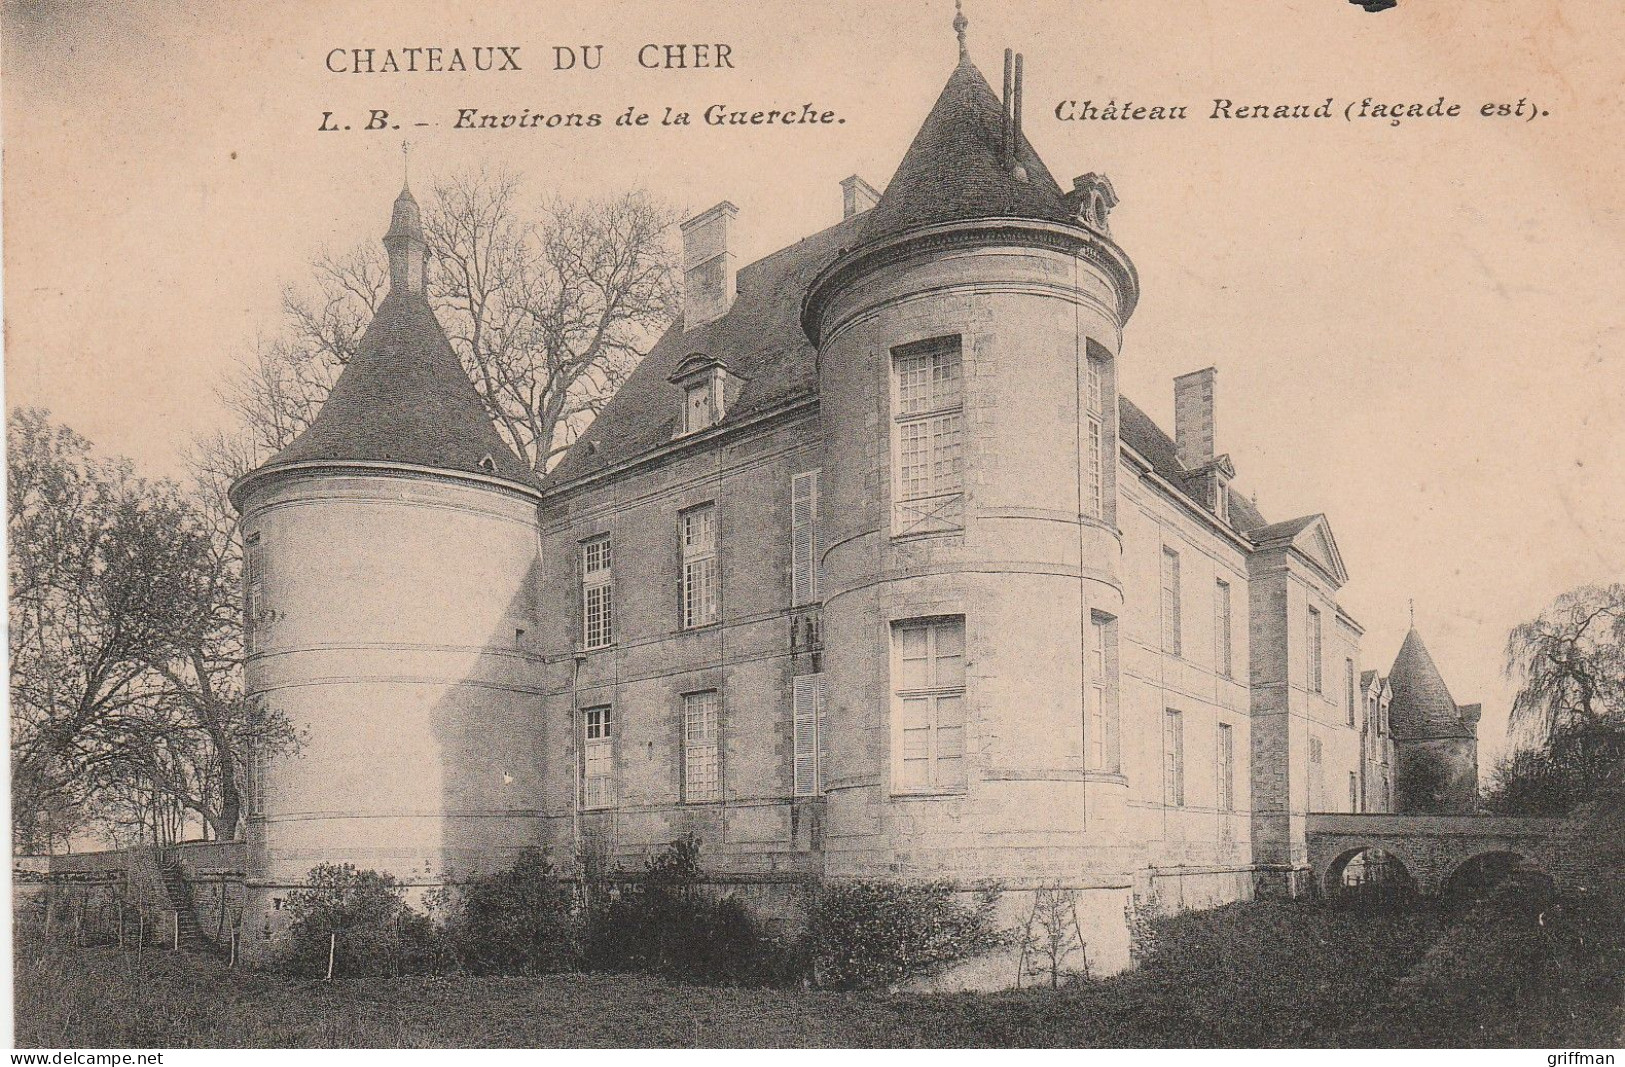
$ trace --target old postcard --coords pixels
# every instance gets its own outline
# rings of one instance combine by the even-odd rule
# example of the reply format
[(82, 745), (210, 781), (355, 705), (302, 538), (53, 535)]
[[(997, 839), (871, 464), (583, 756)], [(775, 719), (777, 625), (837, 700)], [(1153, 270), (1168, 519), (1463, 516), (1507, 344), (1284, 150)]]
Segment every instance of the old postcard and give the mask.
[(597, 2), (4, 0), (3, 199), (14, 1045), (27, 1048), (1148, 1047), (1529, 1048), (1560, 1064), (1606, 1064), (1625, 1037), (1625, 88), (1625, 9), (1604, 0), (1010, 0)]

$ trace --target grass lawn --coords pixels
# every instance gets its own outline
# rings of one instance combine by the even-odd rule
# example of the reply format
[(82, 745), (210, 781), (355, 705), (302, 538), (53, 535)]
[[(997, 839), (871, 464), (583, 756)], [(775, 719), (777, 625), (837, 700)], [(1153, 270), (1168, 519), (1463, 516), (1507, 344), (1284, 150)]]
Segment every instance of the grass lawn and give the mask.
[(149, 950), (140, 961), (112, 949), (81, 949), (19, 938), (16, 960), (16, 1041), (20, 1047), (611, 1047), (1100, 1046), (1611, 1047), (1625, 1038), (1625, 919), (1608, 915), (1555, 922), (1474, 912), (1452, 919), (1434, 910), (1372, 911), (1312, 903), (1251, 903), (1175, 917), (1161, 925), (1158, 956), (1140, 971), (1057, 991), (1029, 990), (993, 994), (887, 995), (685, 986), (641, 976), (565, 975), (536, 978), (351, 979), (324, 984), (228, 970), (214, 960)]

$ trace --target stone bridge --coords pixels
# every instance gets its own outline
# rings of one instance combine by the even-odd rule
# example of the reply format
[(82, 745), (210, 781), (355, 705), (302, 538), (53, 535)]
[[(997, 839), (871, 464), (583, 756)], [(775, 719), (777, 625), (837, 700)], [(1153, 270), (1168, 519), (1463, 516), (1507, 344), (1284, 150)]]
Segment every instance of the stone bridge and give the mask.
[(1570, 888), (1585, 882), (1589, 873), (1581, 858), (1587, 851), (1573, 837), (1578, 828), (1567, 819), (1476, 815), (1422, 815), (1311, 813), (1306, 820), (1309, 861), (1320, 893), (1336, 893), (1348, 862), (1367, 849), (1379, 849), (1399, 864), (1424, 896), (1438, 894), (1467, 862), (1483, 858), (1501, 860), (1516, 857), (1522, 865), (1550, 876), (1557, 888)]

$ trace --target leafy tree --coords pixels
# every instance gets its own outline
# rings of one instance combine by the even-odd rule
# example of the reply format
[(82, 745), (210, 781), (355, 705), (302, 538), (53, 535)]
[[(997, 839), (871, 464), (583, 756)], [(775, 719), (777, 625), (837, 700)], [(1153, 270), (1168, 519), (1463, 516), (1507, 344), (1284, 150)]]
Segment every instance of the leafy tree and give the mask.
[(540, 849), (523, 849), (511, 869), (465, 884), (448, 904), (451, 915), (447, 924), (449, 937), (468, 969), (480, 974), (541, 974), (569, 969), (574, 963), (573, 899), (568, 886), (558, 878)]
[(359, 869), (350, 864), (321, 864), (309, 870), (305, 885), (288, 893), (285, 905), (291, 924), (278, 962), (287, 970), (306, 977), (324, 977), (330, 955), (335, 977), (388, 976), (433, 972), (444, 959), (439, 937), (430, 919), (406, 904), (406, 891), (391, 874)]
[[(522, 201), (520, 181), (509, 172), (457, 174), (434, 185), (425, 204), (424, 225), (432, 260), (428, 278), (428, 296), (499, 432), (534, 471), (543, 472), (610, 398), (670, 319), (676, 302), (675, 255), (669, 235), (676, 214), (643, 192), (580, 202), (553, 200), (533, 215)], [(318, 257), (309, 285), (285, 291), (283, 331), (258, 341), (223, 395), (248, 430), (250, 447), (238, 474), (290, 443), (315, 417), (389, 288), (382, 252), (371, 242), (348, 252)]]
[(235, 667), (236, 572), (198, 500), (173, 482), (139, 479), (126, 461), (98, 457), (86, 440), (37, 409), (22, 409), (8, 418), (8, 515), (14, 848), (44, 849), (91, 821), (110, 821), (137, 837), (169, 840), (191, 811), (221, 836), (232, 836), (238, 815), (237, 767), (245, 745), (257, 737), (273, 747), (293, 741), (285, 723), (250, 709), (228, 680)]

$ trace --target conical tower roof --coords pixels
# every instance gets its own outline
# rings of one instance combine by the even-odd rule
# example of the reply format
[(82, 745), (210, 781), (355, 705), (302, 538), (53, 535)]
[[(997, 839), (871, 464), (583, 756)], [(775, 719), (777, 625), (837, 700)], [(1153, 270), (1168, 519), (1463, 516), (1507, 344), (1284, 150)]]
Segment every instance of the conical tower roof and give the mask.
[[(451, 346), (420, 285), (395, 284), (376, 311), (350, 363), (344, 369), (313, 421), (291, 444), (238, 483), (238, 487), (275, 470), (301, 465), (354, 463), (396, 465), (502, 479), (526, 488), (537, 488), (539, 480), (497, 433), (473, 384)], [(393, 260), (423, 255), (422, 233), (417, 204), (405, 188), (395, 203), (387, 243)]]
[(1464, 723), (1459, 709), (1417, 630), (1412, 627), (1406, 635), (1389, 675), (1392, 696), (1390, 706), (1390, 721), (1394, 734), (1402, 740), (1412, 739), (1474, 737), (1474, 731)]
[(963, 54), (876, 206), (870, 210), (862, 238), (868, 242), (928, 225), (993, 218), (1020, 218), (1077, 225), (1076, 212), (1069, 209), (1063, 192), (1024, 135), (1017, 137), (1014, 160), (1026, 172), (1023, 179), (1003, 164), (1003, 104), (968, 55)]

